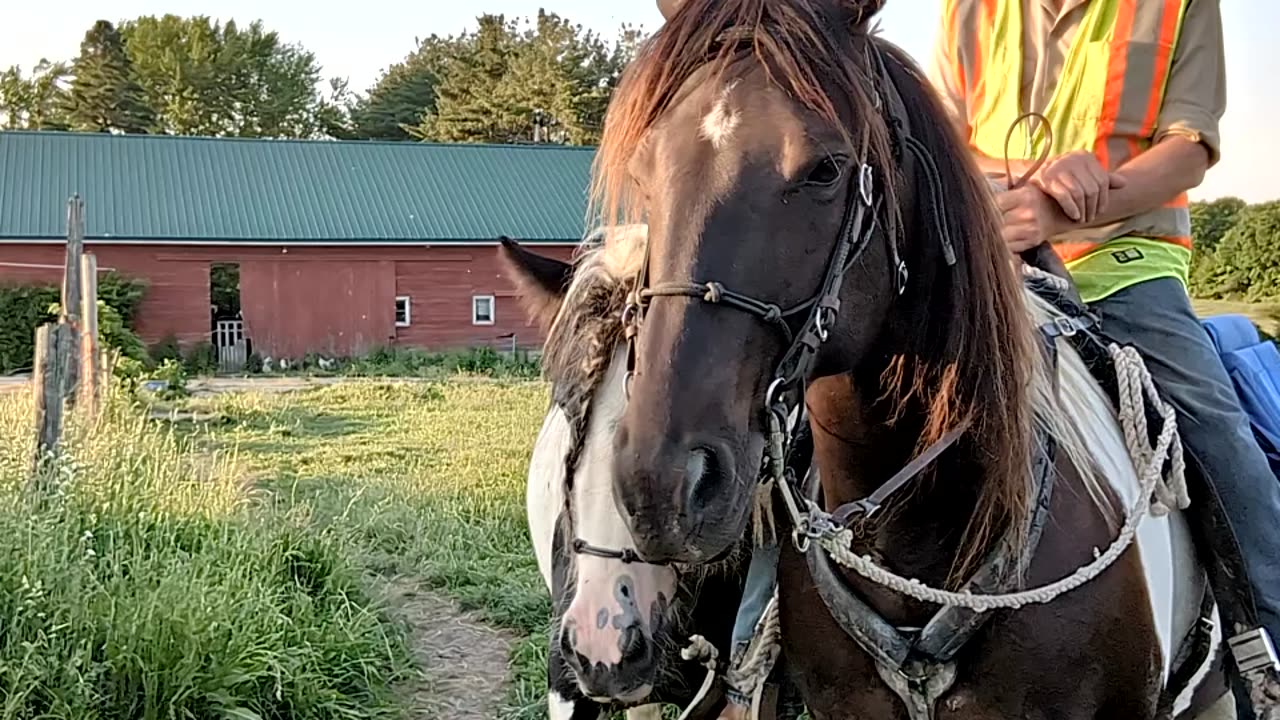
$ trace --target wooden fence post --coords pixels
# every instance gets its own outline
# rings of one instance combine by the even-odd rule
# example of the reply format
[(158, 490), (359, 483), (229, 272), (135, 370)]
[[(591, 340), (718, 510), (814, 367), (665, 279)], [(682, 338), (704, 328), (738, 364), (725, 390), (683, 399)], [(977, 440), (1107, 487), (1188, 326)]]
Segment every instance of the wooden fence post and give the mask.
[[(64, 263), (64, 275), (62, 288), (60, 321), (69, 326), (71, 346), (77, 345), (80, 323), (82, 283), (81, 270), (81, 258), (83, 251), (84, 229), (84, 202), (77, 193), (68, 200), (66, 257)], [(65, 389), (67, 403), (74, 405), (78, 378), (78, 367), (68, 368), (67, 382)]]
[(38, 482), (41, 475), (39, 471), (47, 454), (56, 451), (62, 432), (64, 403), (66, 396), (67, 370), (74, 365), (70, 328), (63, 323), (53, 324), (41, 325), (36, 334), (35, 361), (32, 380), (35, 408), (35, 427), (37, 439), (31, 477), (33, 483)]
[(97, 266), (95, 254), (91, 253), (83, 253), (81, 260), (81, 277), (82, 287), (79, 362), (80, 407), (92, 416), (97, 415), (99, 399), (101, 394), (101, 365), (98, 320)]

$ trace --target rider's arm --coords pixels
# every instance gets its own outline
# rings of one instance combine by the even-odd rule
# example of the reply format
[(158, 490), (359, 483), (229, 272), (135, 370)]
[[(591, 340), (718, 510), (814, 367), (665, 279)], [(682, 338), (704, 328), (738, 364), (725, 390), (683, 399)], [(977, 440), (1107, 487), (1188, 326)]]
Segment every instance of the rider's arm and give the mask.
[[(1115, 171), (1128, 181), (1123, 188), (1111, 189), (1106, 208), (1089, 226), (1101, 226), (1154, 209), (1200, 184), (1206, 171), (1219, 159), (1219, 122), (1225, 110), (1226, 90), (1224, 50), (1221, 19), (1218, 0), (1192, 0), (1187, 10), (1174, 54), (1163, 102), (1157, 117), (1154, 135), (1156, 142), (1150, 149), (1127, 162)], [(1081, 226), (1069, 225), (1065, 230)]]

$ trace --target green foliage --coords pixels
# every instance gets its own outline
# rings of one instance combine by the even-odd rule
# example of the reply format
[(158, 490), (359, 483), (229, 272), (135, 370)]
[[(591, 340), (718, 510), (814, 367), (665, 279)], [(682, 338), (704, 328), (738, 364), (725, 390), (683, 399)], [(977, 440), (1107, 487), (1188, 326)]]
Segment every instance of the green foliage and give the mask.
[(232, 20), (222, 24), (204, 16), (184, 17), (169, 15), (139, 17), (120, 26), (137, 80), (157, 116), (158, 129), (169, 134), (256, 137), (315, 137), (322, 131), (319, 115), (327, 108), (316, 87), (321, 73), (314, 54), (298, 45), (288, 44), (258, 21), (243, 27)]
[(219, 318), (232, 318), (238, 316), (241, 310), (240, 299), (240, 269), (238, 264), (217, 263), (210, 266), (210, 300)]
[(217, 371), (217, 350), (210, 341), (202, 341), (191, 346), (186, 352), (183, 359), (183, 366), (187, 373), (193, 375), (211, 375)]
[(56, 493), (37, 511), (23, 495), (30, 448), (30, 403), (25, 392), (0, 397), (0, 609), (6, 621), (0, 637), (0, 689), (7, 718), (295, 718), (313, 720), (367, 720), (398, 717), (392, 687), (408, 676), (410, 667), (403, 637), (363, 582), (356, 534), (314, 518), (307, 508), (254, 500), (256, 491), (246, 486), (247, 469), (231, 454), (201, 445), (199, 437), (178, 433), (117, 401), (109, 403), (102, 421), (86, 427), (72, 421), (63, 440), (65, 455), (46, 470)]
[(432, 36), (418, 43), (417, 48), (402, 61), (391, 66), (368, 92), (366, 97), (357, 100), (350, 113), (354, 135), (367, 139), (400, 141), (414, 139), (408, 129), (418, 127), (428, 113), (434, 112), (436, 103), (435, 88), (458, 43), (455, 39)]
[(86, 34), (80, 48), (80, 55), (71, 63), (70, 72), (72, 78), (69, 89), (64, 98), (63, 116), (70, 128), (76, 131), (142, 133), (151, 131), (155, 126), (155, 116), (135, 78), (121, 35), (110, 22), (99, 20)]
[(165, 359), (152, 371), (146, 374), (146, 379), (161, 382), (162, 386), (155, 394), (162, 400), (171, 401), (190, 396), (187, 386), (188, 378), (186, 370), (181, 362), (170, 359)]
[(1224, 235), (1207, 265), (1201, 268), (1197, 285), (1201, 295), (1206, 297), (1247, 300), (1253, 302), (1280, 298), (1280, 200), (1248, 207), (1241, 211), (1234, 225)]
[[(431, 352), (413, 348), (383, 347), (375, 349), (364, 357), (349, 359), (332, 359), (310, 356), (291, 364), (287, 374), (359, 377), (392, 377), (446, 379), (459, 374), (505, 379), (537, 379), (541, 372), (540, 363), (526, 352), (500, 353), (489, 347), (479, 347), (461, 351), (443, 352)], [(248, 372), (261, 372), (261, 360), (253, 370), (254, 360), (251, 356)]]
[(502, 143), (534, 140), (537, 133), (546, 141), (587, 145), (598, 140), (609, 96), (638, 40), (637, 32), (624, 28), (622, 37), (611, 45), (562, 17), (541, 10), (531, 27), (500, 15), (481, 15), (477, 31), (442, 40), (433, 37), (434, 44), (425, 46), (448, 53), (444, 62), (424, 63), (424, 70), (415, 76), (430, 84), (435, 100), (416, 127), (407, 128), (410, 135), (425, 140), (448, 142), (483, 142)]
[(181, 347), (175, 335), (169, 333), (159, 341), (153, 344), (148, 350), (148, 355), (151, 362), (157, 366), (167, 361), (172, 361), (180, 364), (183, 359)]
[(145, 295), (149, 283), (145, 280), (127, 277), (115, 272), (101, 273), (98, 279), (98, 297), (115, 311), (126, 326), (132, 327), (136, 319), (139, 307)]
[(0, 73), (0, 129), (15, 130), (66, 130), (66, 124), (62, 116), (63, 98), (66, 92), (65, 83), (70, 71), (65, 63), (56, 63), (41, 59), (28, 77), (17, 64)]
[(0, 286), (0, 372), (7, 373), (30, 368), (34, 357), (34, 335), (37, 327), (56, 318), (50, 311), (51, 306), (56, 306), (60, 298), (60, 289), (51, 286), (37, 285)]

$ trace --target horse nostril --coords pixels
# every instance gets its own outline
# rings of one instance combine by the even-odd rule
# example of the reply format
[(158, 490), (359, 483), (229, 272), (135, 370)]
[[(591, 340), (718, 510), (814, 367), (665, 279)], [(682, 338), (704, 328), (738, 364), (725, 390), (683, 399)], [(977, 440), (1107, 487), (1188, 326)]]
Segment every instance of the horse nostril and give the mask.
[(707, 447), (697, 447), (690, 452), (686, 465), (686, 477), (689, 484), (689, 508), (703, 508), (712, 502), (722, 483), (724, 469), (719, 454), (714, 449)]
[(621, 658), (623, 662), (632, 662), (642, 659), (647, 655), (648, 643), (639, 624), (632, 624), (622, 630), (620, 641)]

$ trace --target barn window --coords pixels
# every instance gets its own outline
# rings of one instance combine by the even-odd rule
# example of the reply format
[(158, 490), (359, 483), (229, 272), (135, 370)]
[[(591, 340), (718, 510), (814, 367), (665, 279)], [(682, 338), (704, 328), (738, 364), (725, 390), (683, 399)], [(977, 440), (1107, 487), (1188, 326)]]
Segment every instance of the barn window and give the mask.
[(494, 296), (490, 295), (485, 296), (473, 296), (472, 301), (472, 320), (474, 325), (494, 325)]
[(397, 296), (395, 299), (395, 327), (408, 327), (411, 323), (411, 302), (409, 296)]

